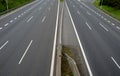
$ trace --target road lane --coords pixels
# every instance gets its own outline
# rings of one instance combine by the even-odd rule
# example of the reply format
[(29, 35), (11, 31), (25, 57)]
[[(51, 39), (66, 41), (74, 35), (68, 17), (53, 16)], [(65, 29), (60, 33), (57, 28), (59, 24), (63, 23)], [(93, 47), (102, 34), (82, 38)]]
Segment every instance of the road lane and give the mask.
[[(0, 54), (0, 76), (49, 76), (50, 74), (51, 61), (53, 48), (54, 36), (56, 23), (57, 11), (58, 2), (57, 0), (53, 2), (53, 0), (50, 1), (52, 2), (49, 2), (46, 0), (45, 0), (46, 4), (42, 5), (42, 7), (41, 4), (36, 6), (37, 8), (31, 10), (29, 14), (26, 15), (26, 17), (24, 17), (15, 22), (13, 20), (12, 24), (7, 26), (1, 31), (0, 32), (1, 37), (0, 38), (0, 45), (2, 46), (6, 44), (7, 44), (1, 51)], [(26, 49), (30, 43), (31, 40), (34, 40), (33, 41), (30, 47), (25, 54), (25, 51)], [(23, 55), (24, 55), (24, 57), (21, 62), (21, 64), (18, 64), (20, 60)], [(46, 18), (43, 23), (42, 20), (42, 19), (45, 15), (46, 17)], [(34, 17), (28, 22), (26, 22), (32, 16)], [(9, 41), (8, 45), (7, 42), (5, 43), (8, 39)], [(49, 10), (46, 8), (50, 7), (51, 9)], [(52, 7), (50, 3), (54, 3), (53, 4)], [(41, 8), (40, 12), (38, 9), (41, 7)]]
[[(114, 63), (112, 58), (111, 60), (111, 57), (115, 57), (117, 60), (117, 64), (120, 64), (120, 55), (119, 57), (120, 52), (119, 51), (120, 47), (119, 42), (120, 42), (120, 38), (119, 31), (112, 27), (115, 26), (117, 22), (118, 26), (120, 24), (116, 21), (112, 19), (112, 20), (108, 17), (107, 17), (103, 15), (105, 14), (101, 13), (99, 18), (99, 14), (97, 10), (96, 11), (90, 10), (94, 7), (91, 7), (91, 9), (89, 9), (89, 6), (87, 7), (84, 5), (83, 4), (84, 2), (87, 6), (88, 5), (90, 5), (89, 1), (87, 4), (87, 0), (82, 2), (77, 3), (79, 2), (77, 0), (71, 1), (73, 0), (68, 0), (66, 1), (70, 10), (70, 12), (72, 16), (74, 22), (79, 36), (83, 45), (83, 47), (85, 51), (85, 53), (88, 59), (89, 65), (90, 63), (91, 70), (93, 74), (93, 76), (116, 76), (120, 75), (120, 71), (118, 67), (116, 67), (115, 63)], [(86, 26), (86, 22), (91, 26), (92, 30), (92, 31)], [(72, 6), (75, 5), (75, 7)], [(80, 14), (78, 12), (79, 10)], [(88, 11), (89, 13), (89, 14), (87, 13)], [(103, 19), (106, 18), (106, 20)], [(113, 26), (111, 26), (112, 24)], [(102, 24), (99, 24), (100, 23)]]

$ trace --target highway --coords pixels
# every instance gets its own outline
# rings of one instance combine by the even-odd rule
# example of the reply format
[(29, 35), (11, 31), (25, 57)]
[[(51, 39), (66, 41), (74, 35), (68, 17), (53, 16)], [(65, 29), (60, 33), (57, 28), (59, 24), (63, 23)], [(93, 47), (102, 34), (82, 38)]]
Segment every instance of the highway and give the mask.
[(54, 65), (51, 64), (53, 59), (52, 59), (55, 42), (56, 22), (58, 10), (58, 0), (36, 0), (34, 2), (24, 6), (21, 8), (9, 14), (0, 17), (0, 76), (52, 76), (53, 68), (52, 69), (50, 68)]
[(79, 42), (80, 47), (82, 52), (83, 57), (87, 67), (89, 74), (89, 76), (120, 76), (120, 22), (112, 18), (98, 9), (94, 6), (92, 5), (92, 1), (94, 0), (66, 0), (66, 6), (68, 10), (74, 30), (75, 30), (76, 36)]

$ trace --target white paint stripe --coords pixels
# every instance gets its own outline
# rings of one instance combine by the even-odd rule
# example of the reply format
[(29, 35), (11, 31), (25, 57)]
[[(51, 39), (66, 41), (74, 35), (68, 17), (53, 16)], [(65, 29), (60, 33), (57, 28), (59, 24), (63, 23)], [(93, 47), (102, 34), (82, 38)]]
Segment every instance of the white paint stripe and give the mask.
[(2, 30), (2, 27), (0, 27), (0, 30)]
[(78, 11), (77, 12), (80, 16), (80, 12)]
[(18, 17), (13, 18), (16, 20), (17, 18)]
[(21, 64), (22, 61), (30, 47), (33, 41), (34, 40), (31, 40), (28, 46), (23, 55), (18, 64)]
[(110, 23), (109, 19), (108, 22), (109, 23)]
[(41, 6), (38, 10), (40, 11), (42, 9)]
[(48, 10), (52, 9), (50, 8), (49, 6)]
[(120, 66), (119, 65), (113, 57), (111, 57), (111, 58), (118, 68), (120, 69)]
[(91, 31), (92, 29), (88, 23), (86, 21), (86, 24), (89, 28)]
[(83, 48), (81, 41), (78, 34), (74, 23), (72, 18), (68, 7), (66, 2), (65, 1), (67, 9), (72, 23), (73, 25), (73, 27), (75, 31), (79, 44), (84, 58), (85, 60), (86, 65), (89, 73), (89, 76), (93, 76), (92, 72), (89, 65), (88, 61)]
[(101, 18), (104, 18), (102, 15)]
[(109, 30), (105, 27), (105, 26), (100, 23), (99, 23), (101, 26), (102, 27), (107, 31)]
[(72, 6), (75, 7), (75, 5)]
[(0, 50), (6, 45), (8, 45), (6, 44), (10, 41), (6, 41), (0, 48)]
[(87, 10), (87, 14), (90, 15), (92, 15), (88, 12)]
[(112, 23), (113, 26), (116, 24)]
[(105, 21), (108, 19), (104, 18)]
[(14, 21), (12, 20), (9, 22), (12, 23)]
[(20, 17), (21, 17), (21, 15), (17, 16)]
[(117, 29), (120, 30), (120, 27), (116, 26)]
[(59, 7), (60, 3), (59, 0), (58, 1), (58, 5), (57, 12), (56, 25), (54, 37), (54, 41), (53, 48), (52, 57), (50, 70), (50, 76), (54, 76), (54, 70), (55, 60), (56, 48), (57, 35), (58, 27), (58, 23), (59, 11)]
[(30, 17), (27, 21), (28, 23), (33, 17), (34, 16)]
[(23, 15), (25, 13), (20, 14)]
[(9, 23), (7, 23), (3, 26), (8, 26)]
[(44, 22), (46, 18), (46, 16), (44, 16), (42, 20), (42, 22)]

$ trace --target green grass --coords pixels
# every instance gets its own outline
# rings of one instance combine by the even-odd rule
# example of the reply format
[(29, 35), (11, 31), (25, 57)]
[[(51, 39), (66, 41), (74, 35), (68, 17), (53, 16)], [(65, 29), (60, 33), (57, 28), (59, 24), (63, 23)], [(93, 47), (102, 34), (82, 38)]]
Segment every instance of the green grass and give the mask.
[(101, 8), (99, 5), (99, 0), (96, 0), (93, 4), (98, 8), (102, 10), (111, 16), (119, 20), (120, 22), (120, 9), (117, 9), (113, 7), (103, 5)]
[[(30, 2), (35, 1), (33, 0), (8, 0), (8, 4), (9, 10), (7, 11), (10, 11), (24, 5)], [(6, 6), (2, 5), (1, 1), (0, 3), (0, 14), (3, 14), (7, 12), (6, 10)]]
[(62, 63), (61, 69), (62, 73), (61, 76), (73, 76), (73, 74), (70, 67), (66, 57), (64, 54), (65, 53), (66, 53), (70, 56), (73, 57), (73, 55), (69, 48), (63, 46), (63, 50)]
[(63, 2), (65, 0), (60, 0), (60, 2)]

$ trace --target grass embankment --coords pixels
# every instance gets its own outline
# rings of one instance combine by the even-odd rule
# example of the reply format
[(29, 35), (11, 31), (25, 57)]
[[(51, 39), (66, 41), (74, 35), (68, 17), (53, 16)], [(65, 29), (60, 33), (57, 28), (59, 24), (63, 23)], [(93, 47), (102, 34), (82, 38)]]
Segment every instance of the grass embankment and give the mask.
[(97, 8), (98, 8), (102, 10), (111, 16), (119, 20), (120, 22), (120, 9), (116, 9), (116, 8), (104, 5), (101, 7), (99, 6), (99, 2), (101, 1), (97, 0), (93, 3)]
[(65, 55), (63, 54), (65, 53), (69, 55), (71, 57), (73, 57), (73, 55), (70, 50), (71, 49), (69, 49), (65, 47), (63, 47), (63, 51), (62, 62), (62, 68), (61, 66), (62, 71), (62, 75), (60, 76), (73, 76), (73, 74), (70, 67), (67, 59)]
[[(33, 0), (8, 0), (8, 11), (10, 11), (24, 5), (30, 2), (35, 1)], [(3, 5), (1, 1), (1, 0), (0, 1), (0, 15), (6, 13), (7, 12), (6, 9), (7, 11), (6, 4)]]

